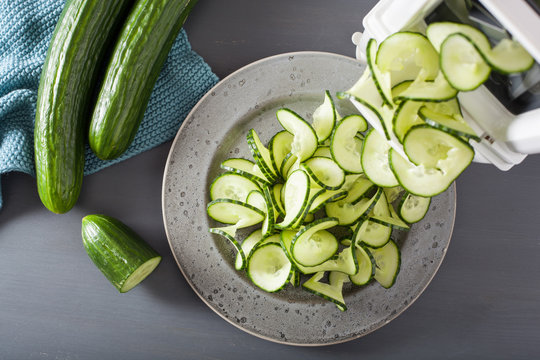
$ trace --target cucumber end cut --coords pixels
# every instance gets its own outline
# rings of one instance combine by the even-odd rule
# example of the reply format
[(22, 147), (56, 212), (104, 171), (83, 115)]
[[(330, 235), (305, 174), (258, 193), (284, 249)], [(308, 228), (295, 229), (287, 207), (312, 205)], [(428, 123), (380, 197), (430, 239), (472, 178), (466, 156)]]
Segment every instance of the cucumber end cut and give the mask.
[(140, 266), (127, 278), (123, 284), (118, 290), (122, 293), (124, 293), (130, 290), (141, 282), (154, 271), (154, 269), (158, 266), (162, 259), (161, 255), (150, 259), (145, 262)]

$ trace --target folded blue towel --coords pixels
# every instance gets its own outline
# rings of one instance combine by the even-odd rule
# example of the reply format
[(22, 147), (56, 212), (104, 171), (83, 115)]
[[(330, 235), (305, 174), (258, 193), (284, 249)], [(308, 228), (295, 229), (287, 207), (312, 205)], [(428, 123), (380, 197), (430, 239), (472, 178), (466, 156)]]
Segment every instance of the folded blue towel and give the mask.
[[(33, 134), (37, 92), (41, 71), (54, 28), (66, 0), (0, 0), (0, 175), (12, 171), (18, 171), (34, 175)], [(175, 42), (153, 90), (144, 119), (131, 146), (120, 158), (110, 161), (104, 161), (97, 158), (87, 145), (86, 153), (85, 176), (154, 147), (173, 138), (186, 115), (202, 96), (219, 80), (201, 57), (192, 50), (185, 32), (182, 30)], [(2, 201), (0, 192), (0, 209)]]

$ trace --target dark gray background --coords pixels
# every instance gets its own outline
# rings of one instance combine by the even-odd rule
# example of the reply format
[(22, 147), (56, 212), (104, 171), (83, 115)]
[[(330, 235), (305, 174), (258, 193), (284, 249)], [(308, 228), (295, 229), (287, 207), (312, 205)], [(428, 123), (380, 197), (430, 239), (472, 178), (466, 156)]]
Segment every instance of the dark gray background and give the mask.
[[(454, 233), (447, 256), (434, 280), (417, 302), (390, 324), (363, 338), (339, 345), (317, 348), (301, 348), (275, 344), (244, 333), (223, 320), (202, 303), (183, 278), (170, 252), (161, 217), (161, 182), (170, 142), (86, 178), (78, 205), (66, 215), (51, 214), (40, 204), (33, 177), (14, 173), (3, 177), (4, 208), (0, 213), (0, 359), (237, 359), (254, 356), (259, 359), (339, 358), (348, 359), (479, 359), (531, 359), (540, 357), (540, 266), (539, 205), (540, 155), (529, 156), (524, 163), (507, 172), (501, 172), (491, 166), (474, 164), (457, 180), (457, 216)], [(306, 50), (320, 50), (355, 56), (350, 34), (361, 29), (361, 20), (376, 1), (327, 0), (267, 1), (241, 0), (200, 0), (185, 26), (194, 49), (200, 53), (221, 78), (254, 60), (284, 52)], [(163, 255), (163, 262), (149, 278), (127, 294), (118, 294), (88, 259), (81, 244), (80, 219), (88, 213), (105, 213), (119, 218), (135, 229)]]

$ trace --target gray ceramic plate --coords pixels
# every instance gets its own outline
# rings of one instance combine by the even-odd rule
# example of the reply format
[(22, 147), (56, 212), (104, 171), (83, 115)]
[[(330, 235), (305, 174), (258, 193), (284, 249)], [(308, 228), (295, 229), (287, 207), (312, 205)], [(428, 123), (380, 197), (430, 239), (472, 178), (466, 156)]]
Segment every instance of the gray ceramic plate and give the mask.
[[(274, 112), (281, 107), (288, 107), (308, 118), (323, 99), (323, 90), (328, 89), (333, 93), (349, 88), (360, 76), (365, 67), (354, 59), (334, 54), (315, 52), (300, 52), (275, 56), (255, 62), (237, 71), (220, 82), (199, 102), (185, 120), (172, 145), (164, 175), (162, 200), (165, 229), (173, 253), (182, 273), (194, 290), (209, 307), (230, 323), (251, 334), (276, 342), (299, 345), (324, 345), (347, 341), (364, 335), (386, 324), (401, 313), (421, 294), (433, 277), (441, 263), (446, 252), (453, 228), (455, 213), (455, 186), (434, 198), (428, 216), (406, 233), (393, 233), (401, 248), (402, 256), (401, 270), (394, 286), (386, 291), (375, 282), (361, 288), (349, 286), (345, 290), (346, 312), (340, 312), (335, 305), (298, 288), (289, 287), (279, 293), (268, 294), (253, 286), (243, 272), (235, 271), (233, 247), (223, 238), (209, 233), (207, 229), (218, 225), (206, 215), (206, 205), (209, 201), (208, 189), (213, 177), (222, 172), (218, 165), (229, 156), (251, 158), (246, 141), (247, 131), (253, 127), (264, 141), (268, 141), (273, 134), (281, 129)], [(348, 103), (336, 101), (342, 116), (355, 111)]]

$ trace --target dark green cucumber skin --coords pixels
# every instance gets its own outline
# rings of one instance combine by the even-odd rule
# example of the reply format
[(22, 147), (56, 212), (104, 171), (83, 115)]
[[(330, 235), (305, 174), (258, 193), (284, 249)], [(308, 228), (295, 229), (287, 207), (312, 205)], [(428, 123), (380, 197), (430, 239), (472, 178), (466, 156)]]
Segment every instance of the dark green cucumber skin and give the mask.
[(53, 34), (40, 79), (37, 101), (34, 136), (35, 163), (38, 192), (43, 204), (54, 213), (64, 213), (70, 210), (77, 201), (82, 184), (84, 164), (85, 127), (88, 123), (91, 113), (92, 95), (110, 44), (115, 39), (114, 32), (133, 0), (100, 1), (86, 0), (70, 0), (65, 6)]
[(89, 257), (111, 283), (120, 291), (124, 283), (131, 274), (145, 262), (160, 255), (137, 234), (130, 228), (118, 220), (112, 217), (104, 215), (88, 215), (82, 219), (82, 234), (83, 244)]
[(189, 13), (198, 0), (138, 0), (131, 12), (122, 30), (111, 57), (94, 110), (89, 131), (89, 144), (96, 155), (102, 159), (114, 159), (123, 154), (132, 142), (142, 120), (153, 88), (171, 48)]

